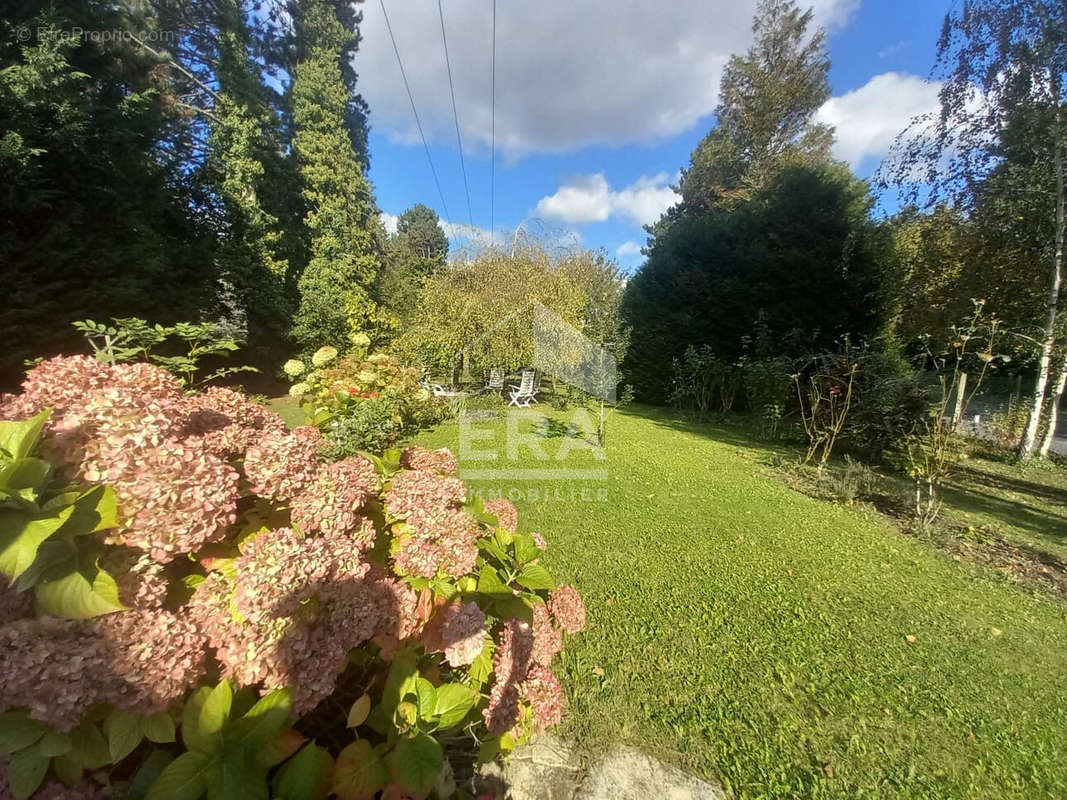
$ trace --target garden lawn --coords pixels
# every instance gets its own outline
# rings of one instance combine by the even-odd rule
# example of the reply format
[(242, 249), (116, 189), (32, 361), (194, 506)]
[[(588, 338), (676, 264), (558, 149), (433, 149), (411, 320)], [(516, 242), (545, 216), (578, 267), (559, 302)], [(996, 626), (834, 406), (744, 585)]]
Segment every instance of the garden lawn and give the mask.
[[(570, 642), (558, 666), (571, 702), (561, 733), (592, 753), (618, 741), (632, 744), (699, 774), (717, 776), (738, 797), (1067, 797), (1067, 604), (1015, 588), (982, 568), (959, 563), (925, 543), (902, 536), (875, 514), (811, 499), (769, 477), (759, 462), (762, 448), (734, 430), (685, 422), (666, 410), (635, 408), (612, 417), (608, 428), (607, 501), (570, 498), (519, 502), (521, 530), (539, 530), (548, 538), (547, 566), (585, 594), (591, 625)], [(418, 437), (425, 446), (458, 448), (458, 424), (449, 423)], [(503, 458), (504, 422), (477, 422), (479, 428), (493, 430)], [(523, 450), (519, 461), (496, 466), (544, 467)], [(475, 487), (528, 486), (522, 482), (471, 481)], [(541, 440), (550, 454), (564, 441), (558, 437)]]

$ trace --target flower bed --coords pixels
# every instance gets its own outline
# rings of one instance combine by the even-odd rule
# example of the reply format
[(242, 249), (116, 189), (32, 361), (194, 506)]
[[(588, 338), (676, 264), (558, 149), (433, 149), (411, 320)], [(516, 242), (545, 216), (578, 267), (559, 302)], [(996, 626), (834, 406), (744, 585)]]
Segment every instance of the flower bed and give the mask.
[(539, 534), (519, 533), (516, 510), (506, 501), (468, 502), (451, 453), (412, 448), (395, 458), (353, 456), (331, 462), (323, 456), (326, 443), (315, 426), (287, 430), (280, 418), (237, 392), (218, 388), (190, 397), (167, 372), (147, 364), (104, 364), (82, 356), (45, 361), (28, 374), (21, 393), (0, 402), (0, 505), (0, 569), (13, 582), (0, 593), (0, 747), (7, 758), (6, 790), (17, 797), (93, 797), (122, 791), (124, 797), (229, 797), (233, 785), (254, 797), (306, 798), (426, 797), (446, 770), (441, 738), (462, 735), (486, 759), (559, 722), (564, 696), (550, 666), (564, 639), (584, 626), (585, 608), (573, 587), (558, 587), (540, 561), (545, 544)]

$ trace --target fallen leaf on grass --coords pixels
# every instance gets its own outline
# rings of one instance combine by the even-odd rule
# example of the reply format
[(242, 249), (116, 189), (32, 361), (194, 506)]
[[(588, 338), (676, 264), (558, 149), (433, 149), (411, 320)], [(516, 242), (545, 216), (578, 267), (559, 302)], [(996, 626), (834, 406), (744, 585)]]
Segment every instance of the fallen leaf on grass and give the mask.
[(991, 632), (994, 637), (998, 637), (1002, 635), (1003, 631), (1000, 629), (996, 627), (992, 627)]
[(606, 674), (603, 668), (599, 666), (595, 666), (592, 668), (592, 672), (599, 677), (602, 677)]
[(917, 639), (917, 637), (909, 634), (905, 636), (907, 643), (912, 644), (916, 643)]

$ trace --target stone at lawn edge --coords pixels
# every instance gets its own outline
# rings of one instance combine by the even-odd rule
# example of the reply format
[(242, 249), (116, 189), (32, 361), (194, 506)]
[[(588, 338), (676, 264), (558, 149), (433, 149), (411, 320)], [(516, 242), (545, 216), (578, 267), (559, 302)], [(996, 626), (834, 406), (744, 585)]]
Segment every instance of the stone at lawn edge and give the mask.
[(503, 764), (491, 763), (481, 768), (481, 777), (493, 791), (494, 796), (514, 800), (573, 800), (577, 795), (577, 783), (580, 775), (581, 765), (578, 757), (567, 744), (550, 733), (545, 733), (530, 744), (517, 749)]
[(634, 748), (620, 746), (595, 761), (584, 771), (580, 760), (569, 744), (550, 734), (545, 734), (529, 745), (518, 748), (502, 765), (495, 763), (484, 766), (481, 771), (481, 780), (495, 797), (510, 800), (721, 800), (725, 795), (719, 786), (692, 776), (675, 767), (663, 763)]
[(718, 785), (704, 781), (677, 768), (663, 763), (633, 748), (619, 747), (592, 765), (576, 796), (584, 800), (718, 800), (724, 797), (724, 793)]

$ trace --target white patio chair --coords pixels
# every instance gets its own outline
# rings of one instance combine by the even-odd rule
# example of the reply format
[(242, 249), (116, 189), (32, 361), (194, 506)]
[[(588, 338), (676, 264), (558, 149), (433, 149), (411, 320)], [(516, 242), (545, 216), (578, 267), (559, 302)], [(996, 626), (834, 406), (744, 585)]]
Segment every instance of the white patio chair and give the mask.
[(509, 395), (510, 399), (508, 405), (526, 409), (532, 403), (537, 403), (536, 396), (539, 390), (536, 379), (536, 374), (534, 370), (523, 370), (519, 384), (512, 384), (509, 390)]
[(482, 391), (487, 393), (491, 392), (499, 394), (504, 390), (506, 373), (504, 369), (496, 367), (491, 369), (488, 379)]

